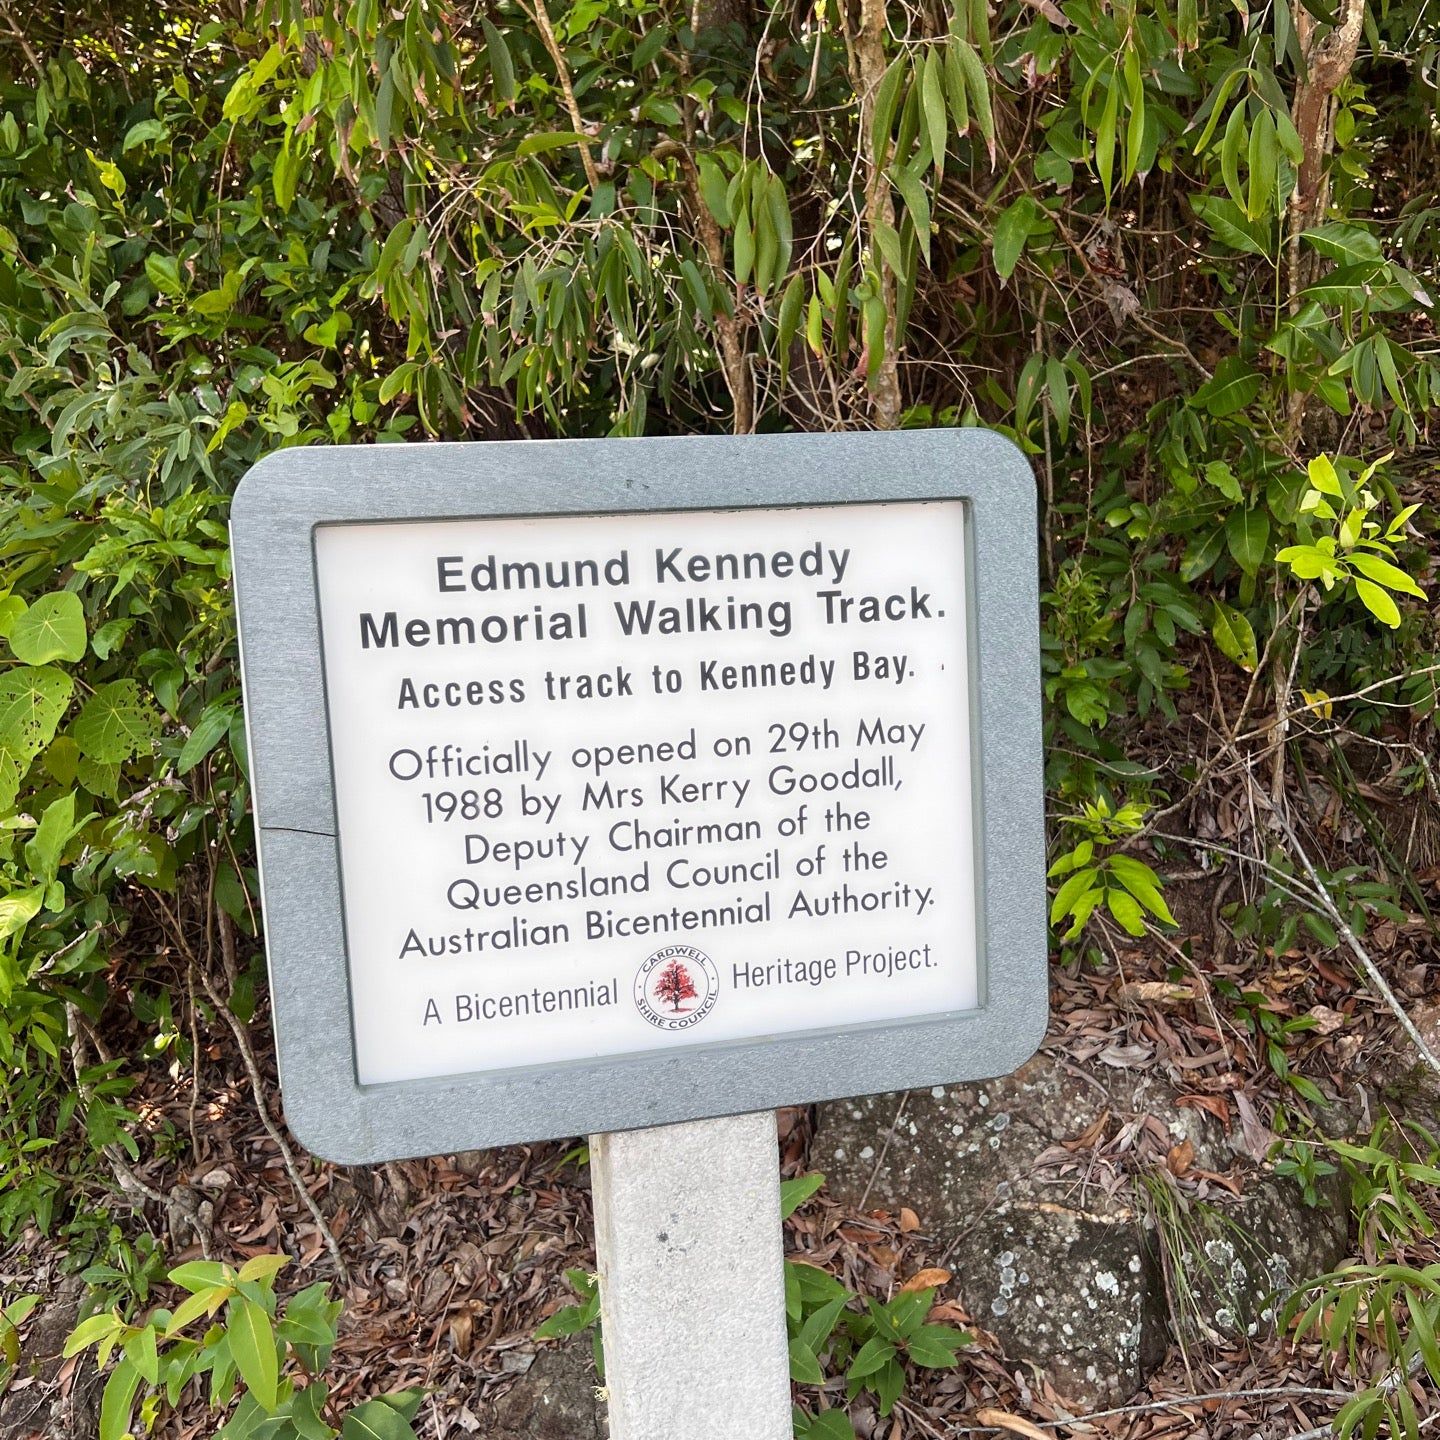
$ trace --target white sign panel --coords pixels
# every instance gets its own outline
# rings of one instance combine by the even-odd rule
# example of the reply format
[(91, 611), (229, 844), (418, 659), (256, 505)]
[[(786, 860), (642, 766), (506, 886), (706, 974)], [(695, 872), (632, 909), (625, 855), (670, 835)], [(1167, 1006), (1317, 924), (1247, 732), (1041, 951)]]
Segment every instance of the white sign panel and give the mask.
[(357, 1074), (363, 1086), (955, 1013), (979, 1004), (967, 636), (966, 506), (950, 500), (835, 506), (317, 525), (314, 540)]

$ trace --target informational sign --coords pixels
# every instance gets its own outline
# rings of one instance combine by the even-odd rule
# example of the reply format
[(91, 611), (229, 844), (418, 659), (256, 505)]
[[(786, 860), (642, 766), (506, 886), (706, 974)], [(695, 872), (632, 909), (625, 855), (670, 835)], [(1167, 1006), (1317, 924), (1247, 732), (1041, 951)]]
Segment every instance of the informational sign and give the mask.
[(332, 1158), (375, 1159), (661, 1122), (996, 1073), (1024, 1059), (1044, 1029), (1045, 988), (1033, 481), (1023, 460), (997, 436), (966, 431), (824, 437), (284, 450), (247, 476), (234, 505), (236, 571), (272, 983), (287, 1117), (304, 1141)]

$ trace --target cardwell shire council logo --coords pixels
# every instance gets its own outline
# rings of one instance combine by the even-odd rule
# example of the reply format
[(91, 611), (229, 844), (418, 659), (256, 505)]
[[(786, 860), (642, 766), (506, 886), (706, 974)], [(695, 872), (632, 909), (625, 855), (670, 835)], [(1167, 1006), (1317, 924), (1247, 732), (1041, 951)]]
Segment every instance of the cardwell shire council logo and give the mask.
[(710, 956), (690, 945), (670, 945), (657, 950), (643, 962), (635, 978), (633, 993), (636, 1006), (649, 1023), (663, 1030), (677, 1031), (691, 1028), (705, 1018), (714, 1007), (718, 994), (718, 974)]

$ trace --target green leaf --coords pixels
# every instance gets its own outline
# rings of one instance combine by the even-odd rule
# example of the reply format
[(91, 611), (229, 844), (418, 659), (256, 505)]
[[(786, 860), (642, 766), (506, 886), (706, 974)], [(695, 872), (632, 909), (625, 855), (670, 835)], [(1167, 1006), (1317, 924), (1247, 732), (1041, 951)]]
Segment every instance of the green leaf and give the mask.
[(504, 105), (513, 101), (516, 93), (516, 84), (514, 66), (506, 41), (488, 18), (482, 17), (481, 24), (486, 46), (486, 52), (496, 100)]
[(523, 158), (532, 155), (575, 146), (586, 138), (574, 132), (562, 131), (555, 132), (543, 131), (530, 134), (520, 141), (515, 150), (517, 158)]
[(178, 262), (173, 256), (161, 254), (151, 254), (145, 258), (144, 267), (146, 276), (159, 292), (173, 299), (181, 297), (185, 290), (179, 274)]
[(1236, 510), (1230, 515), (1225, 528), (1227, 544), (1236, 563), (1248, 574), (1255, 575), (1265, 557), (1270, 527), (1269, 515), (1262, 509)]
[(249, 1298), (237, 1297), (230, 1302), (230, 1322), (227, 1330), (230, 1350), (236, 1366), (250, 1393), (267, 1414), (273, 1413), (278, 1402), (279, 1368), (274, 1334), (270, 1316)]
[(159, 1363), (155, 1329), (149, 1325), (143, 1325), (124, 1344), (124, 1354), (135, 1367), (145, 1381), (153, 1387), (159, 1381)]
[(1180, 578), (1190, 585), (1214, 566), (1225, 547), (1225, 537), (1223, 528), (1217, 527), (1198, 540), (1192, 540), (1186, 551), (1180, 567)]
[(884, 164), (889, 153), (891, 132), (905, 70), (907, 57), (902, 54), (893, 61), (885, 72), (876, 88), (874, 106), (871, 119), (871, 150), (877, 164)]
[(160, 730), (159, 717), (137, 681), (128, 679), (112, 682), (100, 687), (81, 709), (73, 728), (74, 737), (85, 755), (102, 764), (122, 763), (149, 747)]
[(539, 1325), (535, 1332), (536, 1339), (564, 1338), (577, 1334), (587, 1328), (591, 1322), (586, 1313), (586, 1306), (571, 1305), (562, 1307)]
[(163, 122), (155, 118), (149, 118), (134, 123), (126, 132), (122, 145), (122, 154), (138, 146), (154, 141), (160, 141), (168, 138), (168, 131)]
[(1059, 890), (1054, 898), (1050, 912), (1049, 922), (1052, 926), (1071, 913), (1078, 898), (1091, 887), (1098, 874), (1097, 867), (1088, 866), (1074, 872)]
[(824, 1185), (826, 1177), (823, 1173), (813, 1172), (782, 1182), (780, 1188), (781, 1218), (787, 1218)]
[(185, 774), (196, 766), (228, 732), (234, 713), (234, 706), (228, 703), (209, 705), (186, 740), (177, 762), (177, 774)]
[(1159, 878), (1150, 866), (1132, 857), (1123, 855), (1112, 855), (1109, 860), (1109, 868), (1125, 889), (1156, 917), (1171, 925), (1176, 923), (1162, 895)]
[(1343, 498), (1343, 489), (1334, 465), (1328, 456), (1322, 454), (1316, 456), (1308, 463), (1307, 472), (1311, 486), (1322, 493), (1337, 498)]
[(986, 69), (977, 51), (969, 42), (953, 36), (949, 43), (964, 77), (970, 100), (970, 108), (976, 125), (985, 140), (992, 169), (995, 163), (997, 151), (997, 135)]
[(1229, 465), (1222, 461), (1208, 462), (1204, 468), (1205, 480), (1228, 499), (1237, 504), (1242, 503), (1243, 499), (1241, 488)]
[(72, 677), (53, 667), (19, 667), (0, 674), (0, 810), (8, 810), (15, 800), (19, 785), (35, 756), (49, 744), (68, 705), (73, 689)]
[(192, 1292), (227, 1284), (234, 1278), (233, 1273), (217, 1261), (190, 1261), (168, 1270), (167, 1277), (170, 1282)]
[(68, 1359), (112, 1334), (123, 1327), (123, 1322), (115, 1313), (108, 1312), (89, 1316), (78, 1324), (67, 1336), (62, 1351), (62, 1358)]
[(1378, 262), (1383, 258), (1380, 242), (1376, 236), (1356, 225), (1335, 221), (1302, 232), (1301, 239), (1321, 254), (1343, 265), (1365, 262)]
[(727, 196), (727, 181), (723, 171), (715, 159), (709, 154), (701, 153), (696, 160), (701, 198), (718, 224), (728, 229), (732, 222), (731, 211)]
[(382, 1400), (372, 1400), (358, 1406), (346, 1415), (342, 1429), (342, 1440), (415, 1440), (415, 1434), (410, 1424), (396, 1408)]
[(394, 1409), (407, 1421), (413, 1421), (427, 1393), (425, 1389), (416, 1387), (404, 1390), (391, 1392), (379, 1397), (380, 1401)]
[(994, 266), (1002, 281), (1008, 280), (1013, 273), (1029, 236), (1034, 216), (1035, 203), (1029, 195), (1022, 195), (1010, 204), (997, 219), (992, 239)]
[(1106, 903), (1113, 917), (1129, 935), (1139, 938), (1145, 934), (1145, 922), (1140, 902), (1124, 889), (1112, 887), (1106, 891)]
[(34, 837), (26, 846), (26, 861), (34, 875), (47, 882), (55, 879), (64, 848), (75, 830), (75, 795), (73, 791), (50, 803), (43, 813)]
[[(272, 174), (272, 185), (275, 201), (282, 212), (289, 210), (295, 198), (298, 182), (301, 157), (298, 150), (292, 143), (291, 137), (287, 135), (282, 142), (274, 163)], [(221, 299), (213, 308), (219, 313), (223, 313), (231, 307)], [(206, 297), (201, 297), (201, 301), (196, 302), (198, 308)]]
[(743, 285), (749, 279), (756, 255), (756, 247), (752, 224), (748, 210), (744, 208), (738, 208), (735, 213), (733, 240), (734, 256), (734, 275), (737, 283)]
[(43, 665), (55, 660), (76, 661), (84, 658), (86, 646), (86, 630), (83, 610), (79, 597), (67, 590), (41, 596), (13, 621), (9, 631), (10, 646), (17, 658), (30, 665)]
[(1095, 133), (1095, 160), (1096, 170), (1107, 205), (1113, 188), (1114, 156), (1117, 137), (1119, 97), (1118, 76), (1113, 76), (1107, 88), (1107, 97), (1100, 121)]
[(201, 1289), (188, 1296), (172, 1313), (166, 1327), (165, 1335), (168, 1340), (199, 1316), (213, 1314), (234, 1293), (229, 1286), (220, 1285)]
[(17, 619), (25, 613), (28, 607), (22, 597), (13, 594), (9, 594), (0, 599), (0, 637), (8, 636), (11, 628)]
[[(929, 1368), (950, 1368), (956, 1364), (956, 1353), (962, 1337), (939, 1339), (924, 1333), (919, 1333), (909, 1338), (906, 1345), (907, 1356), (915, 1364)], [(927, 1331), (936, 1330), (942, 1327), (925, 1327)]]
[(13, 889), (0, 897), (0, 940), (22, 931), (43, 907), (48, 886), (42, 884), (25, 889)]
[(1275, 197), (1278, 168), (1278, 144), (1274, 119), (1268, 108), (1262, 108), (1252, 127), (1248, 146), (1249, 186), (1245, 202), (1248, 220), (1259, 220), (1268, 214)]
[(1191, 398), (1191, 403), (1204, 408), (1212, 417), (1221, 418), (1237, 413), (1255, 400), (1263, 388), (1263, 377), (1238, 356), (1225, 356), (1217, 366), (1213, 378), (1197, 390)]
[(790, 1378), (798, 1383), (819, 1385), (824, 1383), (825, 1375), (814, 1352), (797, 1337), (788, 1342)]
[(1258, 662), (1257, 642), (1252, 626), (1244, 614), (1216, 599), (1211, 630), (1212, 635), (1223, 654), (1247, 671), (1253, 671)]
[(1391, 590), (1411, 595), (1422, 599), (1426, 598), (1426, 593), (1406, 572), (1373, 554), (1363, 550), (1357, 550), (1347, 556), (1349, 564), (1369, 579)]
[(898, 233), (890, 226), (878, 221), (873, 228), (874, 238), (886, 262), (897, 277), (903, 281), (906, 271), (903, 247)]
[(99, 1422), (99, 1440), (120, 1440), (129, 1430), (134, 1397), (142, 1379), (140, 1372), (127, 1357), (119, 1361), (110, 1375), (103, 1393)]
[(798, 1337), (799, 1341), (805, 1348), (818, 1355), (825, 1347), (850, 1297), (846, 1294), (841, 1294), (822, 1306), (807, 1317)]
[(1396, 603), (1387, 591), (1371, 581), (1357, 576), (1354, 580), (1355, 589), (1360, 599), (1372, 615), (1391, 628), (1397, 628), (1402, 620)]
[(921, 95), (925, 129), (937, 174), (943, 174), (947, 141), (946, 108), (942, 61), (938, 46), (932, 45), (928, 50), (921, 75)]
[(842, 1410), (833, 1408), (823, 1412), (817, 1416), (806, 1431), (806, 1440), (855, 1440), (855, 1431), (849, 1418)]
[(924, 1321), (932, 1306), (934, 1298), (934, 1287), (910, 1291), (902, 1291), (880, 1309), (890, 1333), (900, 1336), (907, 1336), (915, 1331)]
[(880, 1370), (896, 1353), (896, 1344), (881, 1336), (873, 1336), (859, 1350), (847, 1369), (847, 1377), (851, 1379), (860, 1379), (873, 1374)]
[(893, 1357), (868, 1383), (875, 1392), (879, 1400), (879, 1411), (882, 1416), (888, 1416), (903, 1391), (904, 1385), (904, 1369)]
[(328, 1387), (323, 1381), (313, 1381), (296, 1395), (290, 1409), (290, 1420), (301, 1440), (332, 1440), (334, 1432), (323, 1416), (323, 1409), (328, 1393)]
[(1191, 195), (1190, 203), (1196, 214), (1221, 242), (1244, 253), (1265, 257), (1271, 255), (1271, 228), (1249, 220), (1236, 202), (1221, 196), (1207, 195)]
[(237, 1276), (238, 1281), (245, 1282), (261, 1281), (272, 1278), (291, 1261), (288, 1256), (278, 1254), (259, 1254), (248, 1259), (240, 1269)]
[(893, 169), (890, 176), (900, 193), (911, 219), (921, 251), (928, 266), (931, 260), (931, 213), (929, 201), (922, 178), (909, 166)]

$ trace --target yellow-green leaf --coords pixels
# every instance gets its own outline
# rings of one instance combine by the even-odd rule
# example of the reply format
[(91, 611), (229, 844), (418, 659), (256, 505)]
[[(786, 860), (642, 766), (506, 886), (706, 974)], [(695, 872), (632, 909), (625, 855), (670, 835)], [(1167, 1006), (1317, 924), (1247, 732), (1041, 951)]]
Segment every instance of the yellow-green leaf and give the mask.
[(228, 1336), (232, 1358), (250, 1393), (267, 1414), (274, 1411), (278, 1402), (278, 1360), (273, 1329), (270, 1318), (260, 1306), (242, 1296), (231, 1300)]
[(83, 609), (77, 596), (68, 590), (42, 596), (15, 618), (9, 628), (10, 645), (17, 658), (29, 665), (43, 665), (55, 660), (76, 661), (83, 659), (86, 647), (86, 630)]

